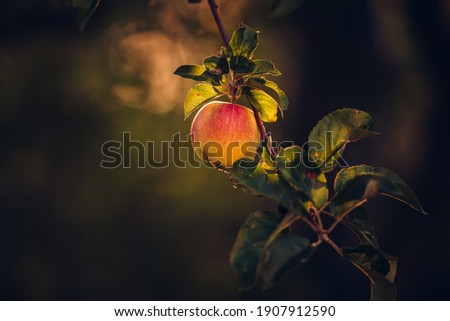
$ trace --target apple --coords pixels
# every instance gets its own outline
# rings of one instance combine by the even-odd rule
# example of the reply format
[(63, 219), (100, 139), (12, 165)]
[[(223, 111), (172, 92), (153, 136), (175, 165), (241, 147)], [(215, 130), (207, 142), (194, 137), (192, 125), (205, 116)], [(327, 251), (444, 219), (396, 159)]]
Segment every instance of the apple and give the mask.
[(191, 128), (191, 142), (196, 153), (201, 158), (207, 160), (216, 165), (227, 168), (232, 167), (233, 163), (242, 158), (249, 158), (253, 159), (256, 155), (258, 146), (260, 142), (260, 133), (253, 112), (248, 108), (241, 105), (218, 101), (214, 101), (207, 104), (200, 109), (194, 118)]

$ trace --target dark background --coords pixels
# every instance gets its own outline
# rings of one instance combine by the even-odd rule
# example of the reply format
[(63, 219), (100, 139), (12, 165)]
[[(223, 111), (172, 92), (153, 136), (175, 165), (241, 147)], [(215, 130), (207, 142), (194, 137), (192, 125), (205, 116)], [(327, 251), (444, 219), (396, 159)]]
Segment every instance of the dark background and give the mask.
[[(328, 246), (322, 246), (311, 260), (273, 290), (238, 292), (238, 280), (229, 267), (229, 253), (238, 229), (251, 211), (275, 206), (270, 202), (249, 196), (233, 188), (224, 174), (207, 169), (178, 168), (173, 165), (163, 169), (137, 168), (137, 155), (132, 153), (132, 169), (100, 169), (102, 143), (111, 140), (122, 140), (122, 132), (130, 132), (133, 139), (144, 142), (169, 140), (176, 131), (187, 135), (191, 120), (183, 121), (182, 105), (186, 91), (194, 82), (171, 75), (177, 65), (201, 62), (202, 58), (220, 49), (220, 40), (206, 3), (189, 6), (186, 0), (168, 1), (102, 1), (83, 32), (78, 30), (69, 1), (37, 1), (18, 0), (0, 2), (0, 299), (189, 300), (271, 299), (278, 300), (368, 300), (370, 283), (356, 268), (341, 259)], [(298, 10), (284, 18), (268, 18), (269, 1), (249, 1), (220, 1), (225, 24), (229, 33), (242, 21), (261, 31), (261, 44), (255, 56), (271, 59), (284, 74), (276, 80), (291, 99), (285, 119), (267, 126), (276, 140), (292, 140), (301, 145), (315, 123), (329, 112), (341, 107), (361, 108), (372, 114), (380, 137), (367, 139), (349, 146), (345, 159), (351, 164), (366, 163), (393, 169), (414, 189), (429, 215), (424, 216), (393, 200), (379, 197), (368, 204), (383, 250), (399, 259), (397, 282), (399, 300), (449, 300), (450, 244), (448, 198), (448, 108), (450, 104), (450, 0), (306, 0)], [(353, 240), (343, 228), (336, 231), (336, 241), (344, 245)]]

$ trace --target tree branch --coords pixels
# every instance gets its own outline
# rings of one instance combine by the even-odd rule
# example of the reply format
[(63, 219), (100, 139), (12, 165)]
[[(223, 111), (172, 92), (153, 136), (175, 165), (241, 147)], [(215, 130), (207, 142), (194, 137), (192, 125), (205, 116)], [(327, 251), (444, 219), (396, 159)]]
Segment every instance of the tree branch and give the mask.
[(265, 128), (263, 124), (259, 113), (254, 106), (250, 103), (253, 112), (255, 117), (256, 122), (258, 126), (258, 128), (260, 132), (261, 140), (265, 140), (266, 136), (266, 132)]
[(217, 26), (220, 34), (221, 35), (224, 46), (228, 48), (229, 46), (229, 40), (223, 24), (219, 10), (219, 7), (215, 0), (208, 0), (208, 3)]
[(313, 231), (318, 235), (320, 234), (320, 228), (313, 222), (312, 222), (305, 217), (301, 216), (303, 217), (300, 217), (300, 219), (310, 226)]
[(326, 236), (323, 240), (331, 246), (338, 254), (342, 256), (342, 252), (340, 248), (330, 239), (327, 237)]

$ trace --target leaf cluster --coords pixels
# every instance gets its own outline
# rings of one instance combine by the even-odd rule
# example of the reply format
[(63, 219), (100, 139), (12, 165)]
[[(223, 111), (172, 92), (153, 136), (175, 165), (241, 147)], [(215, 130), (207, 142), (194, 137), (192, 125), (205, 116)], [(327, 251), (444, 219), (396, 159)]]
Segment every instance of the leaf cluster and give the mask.
[[(365, 111), (349, 108), (344, 108), (335, 111), (321, 119), (311, 131), (307, 142), (302, 147), (295, 145), (275, 150), (268, 135), (263, 138), (256, 159), (239, 159), (227, 174), (234, 185), (253, 195), (270, 198), (278, 204), (278, 210), (263, 210), (251, 213), (239, 232), (231, 253), (231, 265), (233, 270), (241, 276), (243, 290), (257, 287), (266, 289), (276, 284), (296, 267), (308, 261), (320, 244), (328, 243), (340, 256), (354, 265), (370, 279), (373, 300), (391, 300), (396, 298), (396, 289), (394, 283), (397, 267), (397, 259), (380, 250), (375, 229), (363, 204), (380, 194), (398, 200), (425, 214), (415, 194), (402, 179), (388, 169), (366, 165), (348, 166), (342, 156), (347, 145), (366, 137), (379, 135), (373, 131), (373, 118)], [(278, 111), (282, 115), (288, 105), (287, 95), (273, 82), (265, 76), (277, 76), (281, 74), (271, 61), (252, 57), (259, 42), (259, 32), (242, 24), (233, 34), (228, 46), (222, 48), (218, 54), (206, 57), (201, 65), (183, 65), (174, 72), (180, 76), (200, 81), (189, 90), (184, 105), (186, 119), (196, 109), (211, 101), (227, 95), (232, 103), (241, 96), (245, 97), (264, 123), (277, 121)], [(343, 224), (358, 237), (359, 243), (355, 248), (341, 248), (329, 237), (338, 224)], [(292, 225), (304, 222), (315, 232), (317, 239), (312, 241), (306, 237), (292, 233)], [(338, 166), (342, 168), (336, 175), (333, 188), (329, 188), (327, 181), (331, 172)]]
[[(239, 159), (228, 174), (233, 184), (240, 187), (246, 192), (272, 199), (278, 203), (278, 210), (263, 210), (251, 213), (240, 229), (231, 253), (231, 265), (233, 270), (241, 276), (243, 290), (258, 287), (265, 289), (277, 284), (291, 271), (308, 260), (321, 243), (327, 242), (345, 259), (349, 261), (369, 278), (371, 285), (371, 299), (376, 300), (392, 300), (396, 298), (395, 278), (397, 269), (397, 259), (380, 251), (375, 229), (363, 204), (378, 195), (388, 196), (404, 203), (422, 213), (426, 214), (414, 193), (402, 179), (386, 168), (363, 165), (348, 167), (342, 157), (347, 144), (369, 136), (378, 135), (372, 131), (373, 121), (370, 115), (360, 110), (345, 108), (331, 113), (317, 123), (310, 133), (306, 152), (302, 147), (294, 145), (275, 152), (268, 139), (262, 142), (257, 158), (253, 160)], [(189, 90), (184, 103), (185, 118), (207, 103), (225, 96), (233, 103), (240, 97), (244, 96), (263, 122), (274, 122), (287, 108), (289, 103), (285, 92), (273, 81), (266, 79), (267, 76), (278, 76), (282, 74), (270, 60), (254, 59), (254, 53), (259, 43), (259, 32), (242, 24), (233, 34), (228, 45), (215, 54), (204, 58), (201, 65), (182, 65), (174, 71), (177, 76), (200, 81)], [(331, 240), (330, 235), (338, 224), (343, 224), (358, 237), (360, 244), (353, 248), (341, 248)], [(101, 0), (72, 0), (72, 5), (76, 12), (76, 19), (81, 31), (99, 4)], [(271, 16), (280, 17), (288, 14), (301, 5), (304, 0), (271, 0)], [(292, 233), (291, 225), (301, 220), (309, 225), (317, 235), (317, 241), (311, 242), (308, 238)], [(326, 175), (337, 166), (343, 166), (334, 179), (334, 188), (329, 190)], [(323, 213), (331, 218), (333, 223), (329, 227), (325, 227), (322, 220)], [(189, 3), (197, 3), (202, 0), (188, 0)]]
[(205, 57), (201, 65), (184, 65), (177, 68), (174, 73), (179, 76), (195, 80), (200, 82), (192, 87), (187, 94), (184, 104), (185, 119), (198, 108), (225, 95), (233, 103), (241, 96), (245, 96), (250, 104), (260, 113), (263, 122), (276, 122), (279, 110), (282, 114), (288, 107), (288, 99), (284, 91), (280, 89), (276, 83), (265, 78), (268, 76), (278, 76), (282, 74), (271, 61), (263, 59), (254, 59), (254, 53), (259, 43), (259, 32), (242, 24), (233, 34), (227, 47), (222, 47), (219, 53)]
[[(396, 298), (396, 289), (394, 283), (397, 265), (397, 259), (380, 251), (375, 229), (365, 208), (361, 205), (378, 195), (384, 195), (401, 201), (422, 213), (426, 214), (413, 191), (394, 173), (386, 168), (363, 165), (342, 168), (335, 177), (333, 190), (327, 187), (327, 173), (340, 164), (346, 144), (377, 133), (372, 132), (373, 121), (369, 114), (355, 109), (346, 108), (335, 111), (320, 120), (310, 133), (307, 151), (296, 145), (281, 149), (275, 158), (271, 157), (264, 146), (260, 158), (252, 163), (244, 159), (235, 163), (229, 175), (233, 183), (247, 192), (274, 199), (280, 206), (278, 211), (259, 211), (251, 214), (240, 230), (231, 254), (231, 265), (234, 271), (241, 275), (243, 289), (255, 287), (268, 288), (277, 283), (295, 267), (307, 261), (322, 242), (328, 243), (345, 259), (349, 261), (365, 274), (371, 280), (372, 300), (391, 300)], [(338, 224), (345, 224), (357, 237), (361, 243), (353, 248), (340, 248), (331, 240), (330, 235)], [(296, 221), (305, 222), (316, 232), (318, 239), (312, 243), (306, 237), (291, 234), (291, 227)], [(329, 216), (333, 223), (327, 229), (322, 222), (322, 214)]]

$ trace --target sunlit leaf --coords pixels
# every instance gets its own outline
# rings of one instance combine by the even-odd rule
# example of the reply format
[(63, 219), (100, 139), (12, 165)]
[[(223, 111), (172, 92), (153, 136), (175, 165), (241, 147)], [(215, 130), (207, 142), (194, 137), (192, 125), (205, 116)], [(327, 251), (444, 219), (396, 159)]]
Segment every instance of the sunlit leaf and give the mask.
[(267, 146), (263, 146), (261, 149), (261, 164), (265, 170), (273, 171), (276, 167), (276, 163), (275, 162), (272, 158), (269, 151), (266, 147)]
[(195, 110), (205, 104), (220, 96), (217, 90), (210, 84), (205, 82), (201, 82), (193, 86), (189, 91), (187, 95), (185, 100), (184, 105), (185, 118), (189, 117), (190, 114)]
[(325, 173), (321, 173), (316, 176), (309, 177), (312, 182), (312, 186), (311, 189), (312, 199), (314, 206), (318, 209), (322, 207), (328, 200), (329, 196), (329, 189), (328, 191), (326, 176), (323, 174)]
[(247, 97), (251, 105), (257, 109), (261, 116), (261, 120), (265, 122), (275, 122), (277, 119), (278, 106), (275, 100), (270, 96), (263, 91), (257, 89), (253, 89), (248, 92)]
[(396, 199), (405, 203), (420, 212), (426, 214), (419, 202), (415, 194), (401, 178), (390, 170), (380, 167), (374, 167), (366, 165), (360, 165), (342, 169), (337, 175), (335, 181), (335, 189), (336, 195), (330, 206), (333, 212), (338, 216), (364, 201), (380, 194)]
[(271, 61), (262, 59), (256, 59), (252, 60), (249, 60), (245, 63), (241, 64), (237, 70), (236, 68), (236, 72), (238, 73), (254, 75), (268, 75), (277, 76), (281, 75), (281, 73), (275, 66)]
[(352, 262), (356, 266), (370, 279), (371, 285), (371, 300), (396, 300), (396, 285), (393, 283), (396, 275), (397, 263), (397, 259), (389, 256), (383, 253), (374, 247), (369, 245), (361, 245), (355, 248), (351, 249), (342, 248), (343, 256)]
[(76, 18), (78, 26), (81, 31), (83, 30), (87, 22), (91, 17), (94, 12), (98, 6), (100, 2), (100, 0), (72, 0), (72, 5), (74, 6), (72, 7), (76, 9)]
[(310, 245), (310, 241), (306, 238), (295, 235), (281, 235), (267, 248), (263, 255), (264, 255), (260, 264), (260, 271), (259, 275), (262, 284), (262, 288), (266, 289), (278, 283), (289, 273), (308, 258), (312, 252), (312, 249)]
[(251, 61), (254, 63), (254, 67), (252, 71), (249, 73), (256, 75), (261, 74), (259, 75), (265, 74), (269, 74), (273, 76), (277, 76), (281, 75), (281, 73), (275, 66), (271, 61), (262, 59), (255, 59)]
[(249, 215), (246, 221), (240, 229), (231, 253), (230, 260), (233, 271), (240, 274), (242, 283), (241, 288), (246, 289), (253, 287), (255, 283), (258, 263), (260, 260), (265, 244), (273, 232), (274, 232), (281, 221), (282, 215), (275, 211), (258, 211)]
[(309, 135), (309, 159), (324, 172), (330, 172), (337, 164), (347, 143), (356, 141), (367, 136), (375, 133), (371, 131), (373, 125), (373, 121), (370, 115), (363, 111), (347, 108), (340, 109), (331, 113), (318, 122)]
[(253, 77), (245, 80), (244, 86), (253, 89), (258, 89), (263, 91), (267, 94), (273, 99), (275, 100), (281, 110), (283, 111), (287, 109), (289, 102), (287, 97), (284, 91), (279, 88), (275, 83), (271, 81), (261, 77)]
[(264, 196), (273, 199), (283, 206), (300, 215), (305, 215), (306, 211), (304, 201), (308, 199), (304, 194), (292, 189), (288, 182), (276, 172), (272, 171), (267, 171), (259, 162), (256, 164), (246, 159), (241, 159), (234, 164), (232, 169), (229, 174), (230, 178), (235, 185), (240, 187), (246, 192), (255, 195)]
[[(272, 81), (265, 79), (264, 80), (263, 85), (267, 88), (269, 88), (273, 90), (276, 94), (279, 100), (279, 101), (276, 99), (282, 111), (288, 110), (287, 109), (289, 103), (288, 98), (284, 91), (279, 88), (277, 84)], [(266, 89), (262, 88), (260, 89), (264, 90)]]
[(378, 248), (379, 246), (376, 234), (375, 229), (371, 222), (366, 209), (362, 206), (354, 209), (342, 220), (342, 223), (352, 230), (361, 242), (362, 244), (371, 245)]
[(219, 56), (213, 55), (204, 59), (203, 62), (204, 67), (212, 74), (215, 75), (221, 75), (229, 73), (229, 65), (228, 61), (224, 55)]
[(289, 14), (299, 7), (304, 1), (305, 0), (271, 0), (272, 4), (271, 9), (269, 16), (274, 17), (280, 17), (285, 16)]
[(213, 69), (217, 68), (220, 57), (216, 55), (212, 55), (207, 57), (203, 60), (203, 64), (206, 69)]
[(214, 75), (209, 72), (204, 66), (196, 65), (182, 65), (175, 70), (174, 74), (175, 74), (184, 78), (186, 78), (193, 79), (199, 81), (205, 81), (213, 84), (214, 85), (219, 85), (219, 79), (217, 75)]
[(243, 25), (233, 32), (230, 42), (229, 47), (233, 57), (241, 56), (247, 58), (251, 58), (254, 51), (258, 45), (259, 40), (257, 31), (247, 26)]
[(234, 31), (229, 44), (230, 60), (230, 66), (232, 70), (235, 70), (241, 66), (247, 64), (251, 57), (254, 51), (258, 45), (259, 40), (257, 31), (247, 26), (243, 25)]

